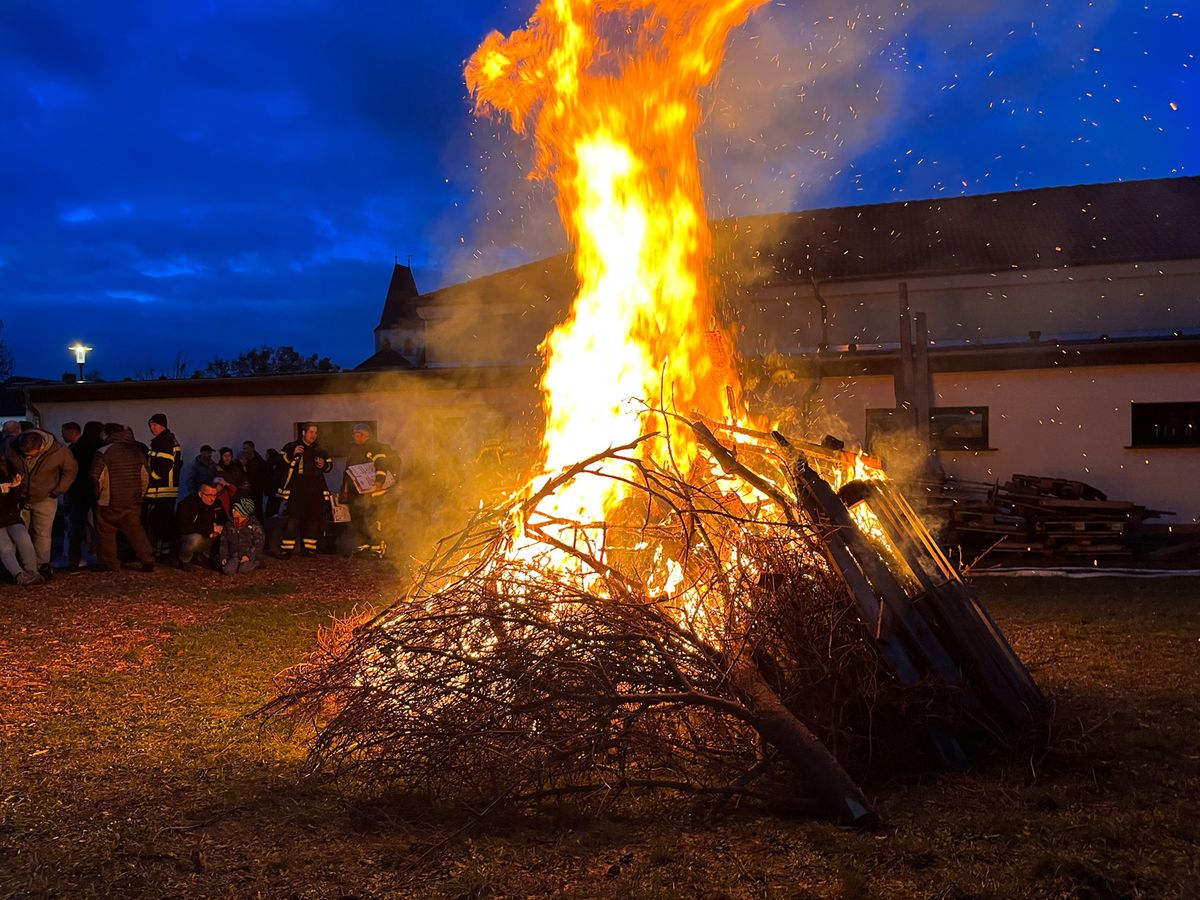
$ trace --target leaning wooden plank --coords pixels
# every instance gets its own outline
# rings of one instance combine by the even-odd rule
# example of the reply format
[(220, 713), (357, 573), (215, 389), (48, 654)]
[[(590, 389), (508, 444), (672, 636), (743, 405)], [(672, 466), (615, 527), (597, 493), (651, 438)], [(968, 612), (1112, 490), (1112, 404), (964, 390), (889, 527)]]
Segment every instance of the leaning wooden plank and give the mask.
[[(881, 655), (899, 681), (907, 686), (917, 686), (921, 680), (921, 674), (896, 636), (892, 623), (895, 614), (880, 602), (845, 541), (846, 531), (831, 527), (812, 516), (813, 521), (823, 533), (821, 545), (831, 563), (840, 574), (867, 627), (871, 629)], [(784, 506), (785, 517), (793, 528), (804, 528), (795, 515), (800, 509), (791, 498), (776, 489), (746, 467), (720, 442), (703, 423), (692, 423), (698, 438), (726, 470), (770, 491), (768, 495)], [(966, 756), (956, 738), (939, 725), (931, 724), (926, 728), (930, 744), (944, 767), (951, 770), (960, 770), (966, 767)]]
[(902, 629), (911, 647), (923, 657), (930, 670), (943, 684), (961, 687), (962, 679), (957, 665), (925, 621), (913, 608), (906, 592), (880, 556), (878, 550), (868, 542), (830, 485), (800, 458), (795, 469), (798, 499), (814, 521), (827, 523), (837, 529), (880, 599), (895, 616), (898, 627)]
[(947, 647), (958, 650), (955, 656), (984, 696), (989, 697), (999, 713), (1015, 726), (1029, 725), (1044, 702), (1041, 694), (1025, 668), (990, 618), (981, 615), (982, 608), (899, 491), (888, 482), (854, 482), (844, 488), (853, 498), (867, 503), (897, 550), (906, 560), (925, 591), (924, 596), (916, 599), (916, 606), (932, 614), (934, 622), (944, 630)]

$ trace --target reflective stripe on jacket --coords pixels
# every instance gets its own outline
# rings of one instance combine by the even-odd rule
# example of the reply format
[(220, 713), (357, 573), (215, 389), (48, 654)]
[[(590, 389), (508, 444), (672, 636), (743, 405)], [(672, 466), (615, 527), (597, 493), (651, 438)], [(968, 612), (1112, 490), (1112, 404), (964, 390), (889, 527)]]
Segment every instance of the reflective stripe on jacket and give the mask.
[(152, 439), (148, 456), (149, 474), (149, 484), (145, 494), (147, 499), (173, 499), (179, 496), (179, 477), (182, 466), (182, 450), (171, 430), (164, 430)]

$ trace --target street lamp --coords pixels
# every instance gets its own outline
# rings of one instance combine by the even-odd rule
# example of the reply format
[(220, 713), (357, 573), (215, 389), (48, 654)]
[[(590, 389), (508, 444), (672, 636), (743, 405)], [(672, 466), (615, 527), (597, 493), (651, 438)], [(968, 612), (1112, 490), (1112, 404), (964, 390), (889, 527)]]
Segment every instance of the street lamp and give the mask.
[(84, 382), (84, 368), (87, 353), (94, 348), (83, 344), (77, 340), (74, 345), (67, 347), (68, 350), (74, 351), (76, 361), (78, 365), (78, 383)]

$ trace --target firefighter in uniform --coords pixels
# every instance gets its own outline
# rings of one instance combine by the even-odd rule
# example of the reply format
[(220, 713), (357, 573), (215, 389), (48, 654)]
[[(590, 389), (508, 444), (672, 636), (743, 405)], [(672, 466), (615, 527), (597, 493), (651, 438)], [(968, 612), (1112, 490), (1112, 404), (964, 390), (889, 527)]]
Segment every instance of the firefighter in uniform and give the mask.
[(160, 412), (150, 417), (148, 424), (152, 435), (148, 456), (149, 480), (143, 505), (143, 524), (157, 556), (173, 554), (177, 531), (175, 509), (179, 494), (180, 475), (182, 467), (182, 450), (174, 434), (168, 427), (167, 417)]
[(278, 492), (279, 497), (286, 502), (286, 522), (280, 548), (282, 557), (286, 558), (295, 550), (298, 536), (302, 541), (303, 555), (311, 555), (317, 551), (318, 541), (324, 529), (329, 509), (329, 494), (324, 475), (333, 467), (330, 455), (316, 443), (318, 430), (316, 425), (308, 424), (303, 429), (301, 439), (287, 443), (281, 450), (288, 467), (284, 482)]
[[(391, 448), (371, 438), (370, 425), (359, 423), (353, 427), (353, 444), (347, 459), (347, 470), (343, 480), (342, 495), (350, 507), (352, 532), (357, 538), (356, 552), (361, 554), (370, 553), (381, 559), (386, 555), (387, 546), (383, 533), (380, 509), (383, 497), (392, 484), (389, 480), (394, 462), (394, 454)], [(374, 471), (370, 486), (362, 486), (351, 475), (349, 470), (354, 466), (373, 465)]]

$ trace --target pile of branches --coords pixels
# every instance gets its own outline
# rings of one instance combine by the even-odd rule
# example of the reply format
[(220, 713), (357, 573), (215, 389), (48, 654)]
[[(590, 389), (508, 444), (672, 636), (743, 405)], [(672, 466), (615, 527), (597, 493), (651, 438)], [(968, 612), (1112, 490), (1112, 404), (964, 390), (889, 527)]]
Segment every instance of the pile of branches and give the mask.
[[(822, 537), (811, 524), (783, 518), (776, 504), (741, 501), (732, 475), (707, 453), (683, 475), (647, 461), (638, 444), (666, 438), (650, 434), (635, 443), (599, 454), (550, 479), (531, 499), (481, 510), (462, 531), (443, 540), (408, 596), (366, 621), (326, 634), (313, 658), (283, 674), (283, 692), (265, 711), (306, 715), (317, 725), (311, 763), (363, 787), (465, 801), (487, 807), (565, 798), (605, 805), (629, 788), (654, 788), (781, 802), (846, 823), (874, 817), (858, 785), (879, 764), (879, 739), (887, 740), (887, 756), (906, 755), (921, 718), (940, 704), (928, 688), (902, 688), (885, 672), (840, 578), (822, 553)], [(609, 521), (568, 532), (538, 512), (538, 503), (576, 478), (621, 478), (634, 494)], [(669, 590), (647, 588), (665, 553), (676, 561), (679, 577)]]

